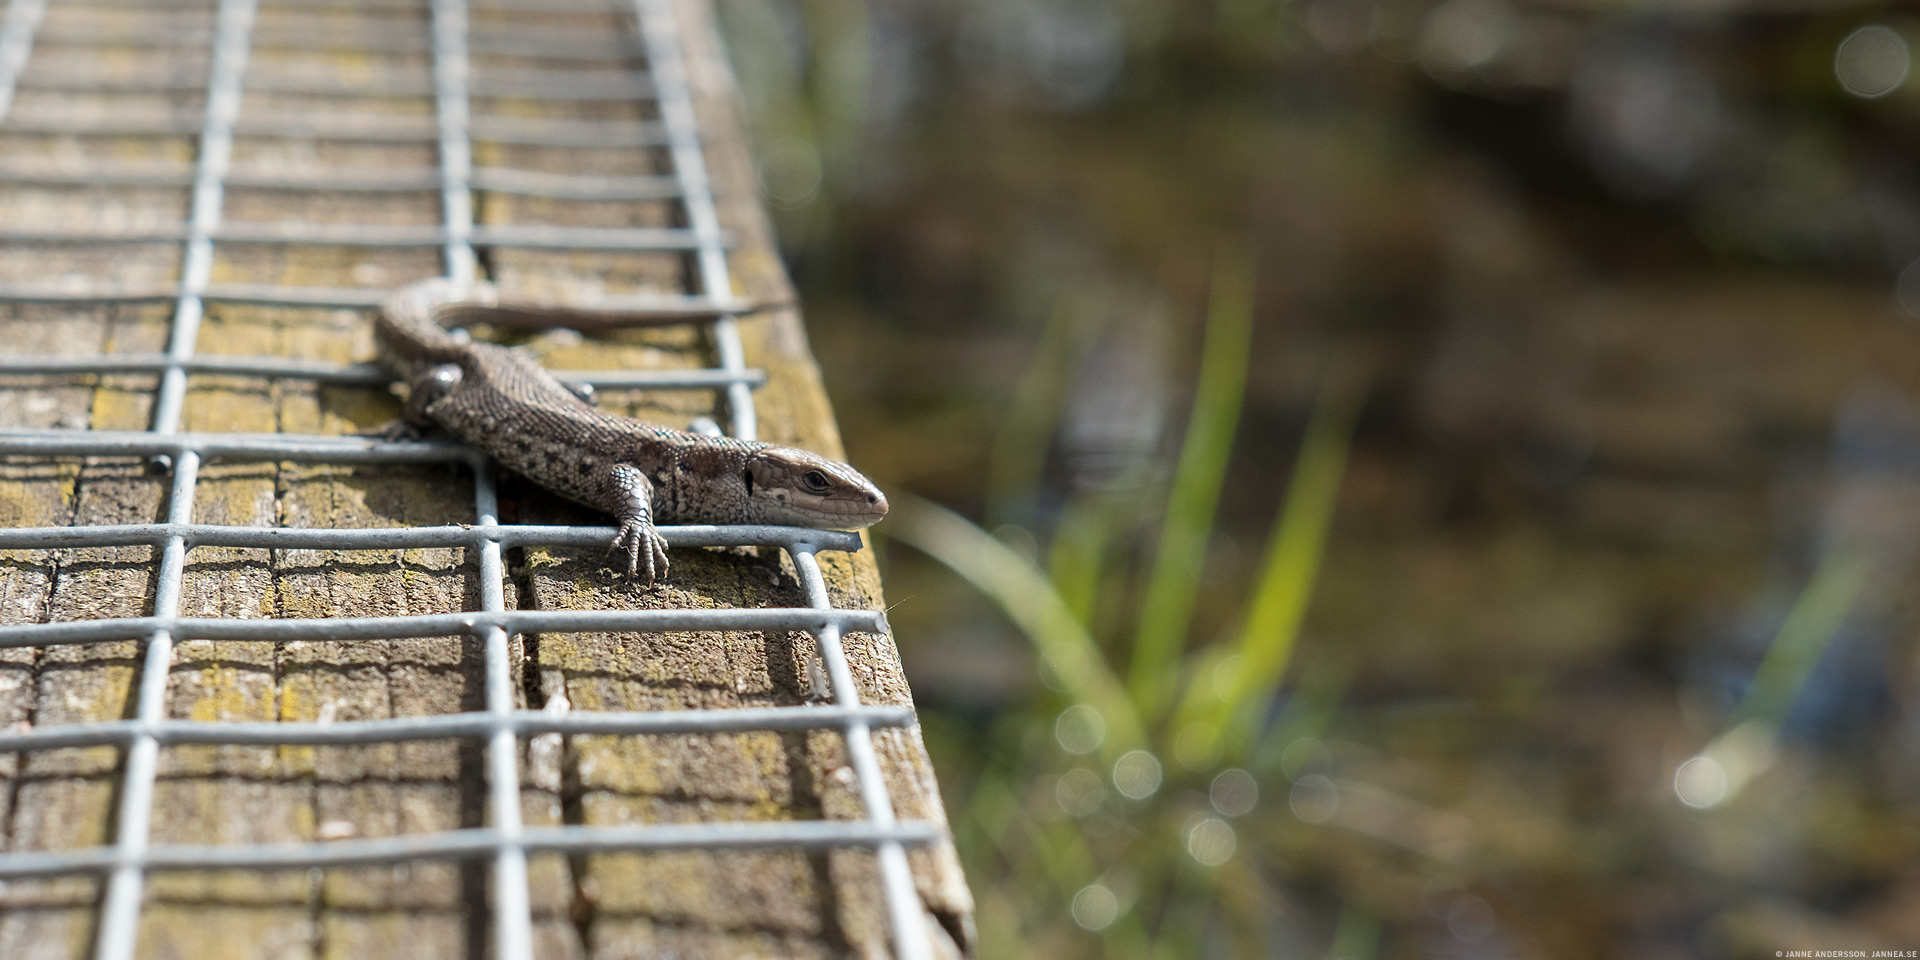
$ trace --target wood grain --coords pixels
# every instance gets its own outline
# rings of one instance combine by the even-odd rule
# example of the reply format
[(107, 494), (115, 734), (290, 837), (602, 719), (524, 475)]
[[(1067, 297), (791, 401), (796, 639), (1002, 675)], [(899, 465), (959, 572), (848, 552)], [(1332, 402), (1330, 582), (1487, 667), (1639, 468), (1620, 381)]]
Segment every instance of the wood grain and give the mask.
[[(537, 955), (547, 957), (887, 956), (884, 904), (869, 853), (770, 851), (532, 858)], [(319, 871), (174, 873), (151, 877), (139, 938), (142, 956), (207, 958), (485, 956), (489, 878), (482, 864), (424, 863), (400, 867)], [(163, 751), (152, 836), (159, 843), (258, 843), (418, 833), (486, 824), (484, 770), (478, 745), (448, 741), (349, 747), (175, 747)], [(858, 818), (862, 813), (838, 733), (539, 739), (523, 746), (523, 815), (528, 825)], [(167, 700), (171, 716), (212, 721), (343, 721), (482, 709), (485, 679), (474, 640), (436, 639), (345, 643), (185, 642), (176, 651)], [(520, 704), (548, 710), (647, 710), (802, 704), (808, 695), (809, 636), (731, 632), (687, 635), (592, 634), (514, 637)], [(413, 614), (478, 608), (475, 560), (461, 550), (279, 551), (198, 547), (189, 552), (181, 613), (248, 619)], [(351, 527), (471, 522), (473, 478), (462, 468), (213, 462), (203, 467), (193, 514), (199, 523)], [(776, 550), (678, 550), (669, 588), (645, 594), (617, 576), (604, 551), (529, 550), (509, 557), (508, 605), (542, 609), (803, 605), (791, 563)], [(677, 2), (711, 172), (734, 249), (737, 292), (758, 300), (791, 297), (760, 203), (734, 94), (704, 2)], [(0, 820), (9, 852), (109, 843), (121, 757), (98, 747), (0, 758)], [(0, 623), (28, 623), (142, 615), (151, 610), (153, 549), (0, 552)], [(10, 458), (0, 462), (0, 523), (16, 526), (149, 522), (165, 513), (165, 479), (136, 461)], [(138, 646), (126, 643), (0, 651), (0, 724), (69, 724), (131, 717)], [(341, 434), (379, 424), (398, 409), (385, 391), (314, 386), (310, 381), (193, 377), (183, 430)], [(797, 314), (783, 311), (742, 321), (749, 363), (769, 371), (757, 402), (764, 438), (839, 455), (837, 430)], [(348, 361), (370, 357), (367, 317), (350, 312), (212, 306), (200, 336), (201, 352)], [(146, 430), (156, 377), (75, 377), (0, 380), (0, 425)], [(547, 294), (689, 289), (689, 265), (677, 254), (495, 252), (485, 268), (506, 287)], [(0, 335), (14, 354), (155, 352), (165, 344), (167, 308), (18, 308), (0, 311)], [(215, 281), (352, 286), (398, 283), (439, 271), (432, 252), (257, 247), (219, 251)], [(73, 957), (90, 950), (99, 884), (78, 879), (8, 883), (0, 893), (0, 957)], [(700, 330), (683, 327), (583, 341), (567, 335), (533, 336), (528, 345), (552, 366), (662, 368), (711, 365), (711, 344)], [(232, 218), (430, 224), (440, 215), (431, 194), (389, 199), (250, 191), (228, 197)], [(186, 191), (9, 188), (0, 206), (69, 224), (183, 217)], [(481, 222), (646, 226), (673, 222), (659, 202), (586, 204), (480, 195)], [(952, 956), (970, 947), (971, 901), (949, 844), (911, 855), (929, 927)], [(305, 164), (432, 165), (414, 145), (325, 146), (242, 140), (235, 163), (297, 172)], [(916, 729), (875, 736), (899, 816), (945, 823), (936, 784)], [(475, 162), (532, 169), (664, 172), (661, 155), (477, 145)], [(865, 702), (911, 703), (890, 636), (854, 634), (846, 645)], [(38, 251), (46, 269), (116, 283), (170, 270), (178, 251), (158, 247), (121, 262), (92, 251)], [(603, 406), (675, 425), (726, 413), (712, 393), (605, 393)], [(884, 603), (870, 554), (822, 556), (836, 604), (875, 609)], [(507, 522), (606, 522), (507, 475), (501, 503)], [(475, 111), (627, 120), (646, 116), (644, 105), (553, 105), (476, 100)], [(625, 17), (569, 15), (570, 23), (631, 30)], [(39, 142), (0, 136), (0, 154), (31, 157)], [(402, 111), (390, 101), (346, 102), (353, 109)], [(388, 66), (418, 68), (419, 58), (372, 56)], [(474, 11), (476, 31), (509, 23)], [(297, 107), (248, 94), (247, 107)]]

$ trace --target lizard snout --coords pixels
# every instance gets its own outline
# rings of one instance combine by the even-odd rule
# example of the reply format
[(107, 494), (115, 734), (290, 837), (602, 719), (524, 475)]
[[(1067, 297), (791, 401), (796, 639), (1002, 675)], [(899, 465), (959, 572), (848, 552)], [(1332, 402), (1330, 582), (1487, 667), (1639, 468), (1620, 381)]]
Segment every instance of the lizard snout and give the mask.
[(750, 497), (761, 522), (856, 530), (867, 527), (884, 518), (889, 506), (885, 496), (872, 482), (848, 465), (795, 448), (774, 447), (763, 450), (748, 468)]

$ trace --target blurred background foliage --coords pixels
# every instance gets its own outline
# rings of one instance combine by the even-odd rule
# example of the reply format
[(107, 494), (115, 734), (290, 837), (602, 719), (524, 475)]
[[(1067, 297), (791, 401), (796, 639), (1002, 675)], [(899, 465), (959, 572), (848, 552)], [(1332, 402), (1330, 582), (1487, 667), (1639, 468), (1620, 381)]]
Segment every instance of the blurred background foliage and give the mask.
[(898, 635), (978, 905), (981, 957), (1765, 957), (1780, 949), (1920, 949), (1920, 721), (1912, 603), (1920, 469), (1920, 82), (1907, 76), (1920, 24), (1906, 5), (1805, 0), (1536, 0), (717, 0), (756, 134), (762, 175), (854, 461), (896, 496), (896, 516), (877, 529)]

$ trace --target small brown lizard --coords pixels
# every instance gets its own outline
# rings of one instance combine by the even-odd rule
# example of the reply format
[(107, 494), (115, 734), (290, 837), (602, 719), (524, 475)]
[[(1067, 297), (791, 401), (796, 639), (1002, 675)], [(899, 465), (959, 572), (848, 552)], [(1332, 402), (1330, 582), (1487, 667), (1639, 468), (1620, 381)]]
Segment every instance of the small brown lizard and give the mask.
[(534, 361), (509, 348), (454, 338), (446, 329), (476, 323), (524, 327), (544, 320), (547, 326), (606, 326), (606, 312), (502, 301), (493, 285), (434, 279), (403, 287), (382, 305), (375, 329), (381, 360), (411, 388), (403, 411), (404, 424), (413, 429), (439, 427), (545, 488), (616, 516), (619, 524), (612, 546), (627, 551), (629, 577), (645, 573), (649, 586), (668, 572), (666, 544), (655, 528), (656, 521), (727, 524), (775, 524), (837, 529), (864, 529), (886, 516), (888, 501), (870, 481), (850, 466), (800, 449), (677, 430), (601, 411), (583, 400)]

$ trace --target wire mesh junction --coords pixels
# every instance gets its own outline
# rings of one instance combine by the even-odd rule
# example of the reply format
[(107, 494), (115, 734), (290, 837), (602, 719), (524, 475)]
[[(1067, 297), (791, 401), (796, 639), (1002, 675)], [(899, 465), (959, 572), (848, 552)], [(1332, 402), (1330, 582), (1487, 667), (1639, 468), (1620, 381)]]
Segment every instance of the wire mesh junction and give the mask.
[[(861, 705), (841, 640), (844, 632), (885, 630), (881, 613), (833, 608), (815, 552), (859, 549), (857, 534), (767, 526), (669, 527), (661, 531), (672, 546), (776, 546), (791, 556), (809, 606), (777, 609), (511, 611), (505, 607), (503, 549), (530, 546), (604, 546), (612, 529), (500, 524), (494, 480), (483, 457), (450, 442), (385, 443), (331, 435), (181, 433), (181, 415), (190, 375), (233, 374), (347, 384), (386, 383), (378, 368), (267, 357), (199, 356), (195, 347), (206, 303), (369, 308), (386, 290), (213, 283), (215, 247), (242, 243), (437, 247), (449, 278), (474, 279), (487, 248), (683, 251), (699, 293), (606, 298), (647, 323), (706, 323), (718, 365), (688, 372), (570, 374), (601, 386), (718, 390), (725, 398), (731, 435), (750, 440), (757, 432), (752, 390), (764, 377), (744, 366), (735, 316), (754, 306), (736, 301), (693, 112), (671, 0), (635, 0), (633, 36), (560, 28), (472, 29), (464, 0), (429, 0), (429, 22), (365, 31), (303, 29), (290, 22), (255, 33), (258, 0), (218, 0), (211, 28), (191, 22), (114, 38), (48, 33), (42, 42), (204, 48), (205, 76), (26, 72), (48, 0), (11, 0), (0, 24), (0, 133), (46, 131), (72, 137), (192, 133), (198, 140), (192, 171), (124, 166), (70, 172), (0, 163), (0, 184), (191, 187), (190, 217), (183, 223), (136, 230), (67, 232), (14, 223), (0, 229), (0, 243), (180, 244), (183, 255), (177, 284), (143, 290), (0, 285), (0, 303), (171, 303), (165, 353), (0, 360), (2, 375), (150, 372), (160, 377), (149, 431), (0, 430), (0, 456), (149, 456), (172, 471), (165, 523), (0, 529), (0, 550), (154, 545), (158, 562), (151, 616), (0, 627), (0, 648), (137, 640), (143, 644), (133, 720), (33, 727), (0, 734), (0, 753), (108, 744), (125, 751), (110, 846), (0, 855), (0, 878), (104, 875), (96, 957), (132, 957), (148, 873), (165, 869), (334, 867), (449, 858), (488, 860), (496, 955), (517, 960), (533, 954), (525, 858), (531, 852), (865, 847), (877, 853), (895, 952), (903, 958), (931, 955), (904, 847), (936, 840), (933, 824), (896, 819), (870, 731), (915, 722), (911, 708)], [(478, 741), (486, 751), (489, 827), (384, 838), (283, 845), (168, 845), (149, 842), (159, 750), (169, 744), (339, 745), (454, 738)], [(541, 734), (652, 735), (807, 730), (841, 731), (866, 816), (858, 820), (710, 823), (636, 827), (521, 825), (519, 740)], [(369, 640), (472, 635), (484, 648), (485, 711), (355, 722), (283, 723), (202, 722), (168, 719), (167, 684), (176, 645), (183, 641)], [(515, 710), (509, 636), (538, 632), (800, 630), (814, 635), (832, 694), (832, 705), (634, 713)], [(193, 548), (362, 549), (464, 547), (480, 567), (480, 609), (436, 615), (263, 621), (179, 616), (186, 557)], [(469, 464), (477, 522), (468, 526), (324, 529), (238, 527), (192, 523), (199, 470), (208, 461)], [(438, 190), (444, 217), (437, 227), (226, 221), (223, 194), (233, 186), (359, 192)], [(435, 143), (438, 169), (351, 170), (311, 178), (237, 173), (231, 167), (236, 134)], [(474, 223), (473, 190), (573, 199), (662, 199), (677, 202), (682, 226), (654, 228), (501, 227)], [(17, 90), (205, 91), (199, 117), (99, 119), (62, 125), (7, 120)], [(671, 176), (576, 175), (473, 166), (474, 141), (559, 147), (658, 148), (671, 158)], [(432, 81), (378, 75), (351, 85), (309, 74), (249, 72), (249, 51), (269, 46), (291, 51), (386, 50), (431, 56)], [(318, 96), (433, 96), (433, 120), (241, 114), (245, 91), (289, 91)], [(568, 101), (650, 99), (659, 119), (628, 125), (469, 115), (470, 98), (487, 95)], [(562, 71), (493, 70), (477, 81), (468, 66), (470, 49), (549, 59), (620, 59), (646, 67), (586, 82)], [(197, 9), (175, 0), (138, 7), (62, 0), (97, 14)], [(361, 0), (268, 9), (418, 10), (396, 0)], [(491, 0), (480, 10), (588, 10), (534, 0)]]

